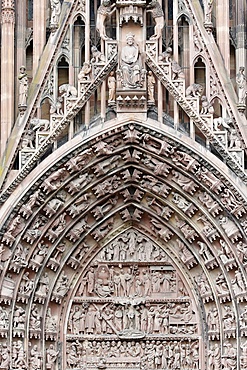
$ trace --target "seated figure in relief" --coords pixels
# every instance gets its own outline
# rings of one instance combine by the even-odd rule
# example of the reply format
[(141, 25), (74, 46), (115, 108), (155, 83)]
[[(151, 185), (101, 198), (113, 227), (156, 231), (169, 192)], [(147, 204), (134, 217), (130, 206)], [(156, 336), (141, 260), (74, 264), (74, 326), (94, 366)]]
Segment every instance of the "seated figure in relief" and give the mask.
[(141, 87), (143, 84), (143, 77), (144, 71), (141, 64), (140, 57), (140, 53), (139, 46), (136, 44), (134, 38), (136, 36), (130, 33), (126, 35), (126, 45), (122, 49), (120, 63), (120, 71), (118, 71), (122, 85), (122, 86), (133, 89), (134, 88)]

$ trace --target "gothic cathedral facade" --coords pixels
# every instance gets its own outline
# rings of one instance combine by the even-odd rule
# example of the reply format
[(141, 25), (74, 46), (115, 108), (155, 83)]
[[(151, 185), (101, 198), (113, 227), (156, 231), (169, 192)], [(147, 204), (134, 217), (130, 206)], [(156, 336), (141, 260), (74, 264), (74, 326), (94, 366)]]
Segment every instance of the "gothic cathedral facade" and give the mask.
[(247, 133), (246, 107), (247, 97), (247, 0), (1, 0), (1, 12), (0, 241), (0, 370), (247, 370)]

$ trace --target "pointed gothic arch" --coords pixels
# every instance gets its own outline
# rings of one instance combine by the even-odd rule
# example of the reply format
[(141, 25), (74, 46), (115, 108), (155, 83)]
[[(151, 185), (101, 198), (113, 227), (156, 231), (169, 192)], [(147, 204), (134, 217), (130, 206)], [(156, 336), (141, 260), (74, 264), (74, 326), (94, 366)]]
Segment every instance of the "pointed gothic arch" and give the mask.
[[(78, 351), (71, 347), (75, 340), (81, 344), (96, 341), (100, 347), (105, 340), (123, 345), (130, 340), (144, 347), (151, 341), (160, 341), (171, 349), (179, 341), (181, 350), (187, 348), (188, 353), (200, 353), (201, 369), (211, 360), (210, 354), (217, 354), (219, 341), (231, 344), (231, 339), (237, 337), (237, 352), (240, 357), (240, 335), (244, 335), (245, 329), (243, 322), (244, 302), (246, 293), (245, 266), (245, 230), (246, 200), (243, 192), (232, 188), (233, 178), (230, 172), (226, 178), (223, 174), (221, 162), (205, 149), (203, 156), (189, 138), (182, 137), (178, 138), (171, 127), (165, 131), (150, 119), (147, 124), (132, 121), (120, 125), (115, 121), (109, 122), (102, 133), (97, 134), (97, 127), (93, 128), (88, 137), (77, 137), (70, 141), (70, 146), (62, 147), (39, 165), (44, 169), (36, 168), (11, 197), (18, 200), (18, 204), (10, 198), (4, 206), (2, 220), (4, 233), (1, 241), (3, 249), (1, 303), (10, 316), (9, 327), (13, 337), (11, 345), (18, 345), (17, 338), (26, 336), (35, 344), (40, 343), (43, 352), (62, 347), (60, 361), (64, 369), (71, 366), (71, 361), (83, 361)], [(131, 303), (125, 302), (123, 286), (117, 302), (107, 279), (94, 292), (88, 291), (87, 273), (92, 266), (96, 270), (100, 266), (112, 266), (119, 273), (135, 266), (142, 278), (146, 260), (127, 258), (123, 261), (108, 257), (102, 259), (102, 252), (124, 234), (128, 245), (128, 234), (131, 230), (136, 233), (134, 254), (139, 246), (137, 232), (168, 255), (146, 261), (151, 270), (172, 265), (185, 285), (177, 297), (166, 291), (160, 295), (155, 291), (138, 309), (141, 313), (145, 307), (155, 307), (157, 314), (165, 315), (164, 305), (169, 312), (170, 324), (169, 333), (135, 333), (136, 328), (131, 326), (132, 331), (109, 333), (115, 328), (114, 324), (101, 335), (97, 334), (94, 322), (88, 332), (83, 329), (75, 333), (70, 328), (69, 318), (79, 304), (85, 312), (78, 313), (94, 316), (104, 305), (115, 312), (112, 305), (119, 301), (123, 311)], [(197, 328), (194, 334), (191, 326), (196, 325), (191, 318), (187, 323), (184, 317), (186, 296), (191, 297), (191, 311), (189, 316), (197, 317)], [(28, 361), (33, 357), (26, 346)], [(136, 299), (132, 287), (131, 299)], [(91, 365), (101, 358), (96, 356)], [(107, 311), (105, 315), (113, 315)], [(112, 361), (106, 357), (107, 363)]]

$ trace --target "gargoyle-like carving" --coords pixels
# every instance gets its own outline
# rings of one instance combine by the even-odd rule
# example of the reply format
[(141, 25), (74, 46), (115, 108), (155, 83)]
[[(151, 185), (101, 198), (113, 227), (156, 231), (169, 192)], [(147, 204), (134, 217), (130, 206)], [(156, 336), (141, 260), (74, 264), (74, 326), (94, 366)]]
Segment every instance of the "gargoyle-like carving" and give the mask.
[(106, 18), (112, 14), (113, 14), (116, 9), (115, 4), (112, 4), (111, 6), (111, 1), (109, 0), (103, 0), (97, 11), (97, 17), (96, 24), (96, 28), (99, 33), (102, 40), (112, 40), (106, 35), (105, 24)]
[(199, 84), (193, 83), (193, 84), (189, 86), (186, 90), (185, 95), (186, 93), (186, 97), (197, 97), (201, 96), (203, 91), (203, 87)]
[(162, 35), (162, 31), (164, 27), (164, 14), (162, 8), (160, 4), (157, 0), (152, 0), (147, 6), (147, 12), (151, 12), (155, 23), (154, 32), (154, 33), (150, 38), (150, 40), (158, 40)]
[(73, 85), (67, 84), (63, 84), (59, 86), (59, 93), (63, 95), (60, 96), (64, 97), (69, 98), (77, 98), (77, 94), (78, 94), (77, 90)]

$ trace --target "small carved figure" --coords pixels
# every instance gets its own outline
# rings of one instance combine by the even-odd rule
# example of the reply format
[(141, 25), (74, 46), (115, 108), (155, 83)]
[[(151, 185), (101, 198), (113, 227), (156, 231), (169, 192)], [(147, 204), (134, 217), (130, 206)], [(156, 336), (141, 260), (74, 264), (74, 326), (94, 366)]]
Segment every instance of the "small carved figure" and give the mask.
[(172, 80), (179, 79), (184, 79), (185, 77), (184, 71), (183, 70), (181, 66), (174, 60), (172, 60), (172, 66), (171, 64), (172, 74)]
[(7, 370), (9, 369), (10, 361), (10, 349), (5, 342), (1, 345), (0, 352), (0, 369), (3, 370)]
[(108, 78), (108, 82), (109, 96), (108, 103), (110, 103), (115, 102), (116, 98), (116, 79), (114, 75), (114, 71), (111, 71), (109, 76)]
[(59, 91), (60, 95), (62, 92), (62, 97), (72, 98), (76, 98), (78, 93), (77, 94), (77, 90), (73, 85), (67, 84), (63, 84), (59, 86)]
[(109, 0), (103, 0), (97, 11), (97, 17), (96, 24), (96, 28), (99, 33), (102, 40), (110, 40), (110, 38), (106, 35), (105, 24), (106, 18), (112, 15), (116, 9), (114, 4), (111, 5), (111, 1)]
[(202, 105), (201, 109), (200, 114), (212, 114), (214, 113), (214, 109), (211, 103), (210, 104), (207, 98), (204, 94), (201, 98), (201, 105)]
[(212, 13), (214, 0), (204, 0), (204, 7), (205, 19), (205, 23), (212, 23)]
[(154, 76), (152, 71), (150, 71), (148, 72), (147, 83), (148, 101), (151, 103), (154, 103), (155, 99), (154, 98), (155, 80)]
[(90, 74), (92, 69), (90, 63), (88, 62), (84, 62), (82, 67), (78, 75), (78, 80), (79, 82), (90, 81)]
[(105, 57), (103, 53), (97, 49), (97, 48), (95, 45), (91, 47), (91, 51), (92, 55), (91, 63), (96, 63), (96, 64), (101, 62), (105, 62)]
[(51, 105), (50, 110), (50, 114), (64, 115), (63, 114), (63, 109), (62, 111), (63, 103), (62, 105), (63, 99), (60, 95), (59, 98), (58, 96), (56, 102)]
[(49, 347), (46, 351), (46, 369), (53, 370), (55, 369), (55, 363), (56, 363), (59, 352), (54, 349), (54, 345), (52, 344), (51, 343)]
[(161, 52), (163, 53), (159, 55), (159, 61), (161, 61), (167, 63), (171, 62), (172, 58), (171, 59), (172, 55), (172, 49), (173, 48), (169, 47), (163, 52)]
[(38, 346), (35, 344), (31, 350), (30, 353), (30, 362), (29, 360), (30, 365), (30, 369), (33, 370), (39, 370), (41, 369), (42, 361), (42, 356), (41, 352), (38, 351)]
[(27, 104), (28, 85), (28, 80), (25, 66), (21, 66), (20, 69), (19, 76), (18, 74), (19, 86), (19, 100), (18, 105), (21, 106), (26, 106)]
[(239, 67), (239, 71), (236, 76), (236, 82), (238, 86), (238, 104), (244, 104), (245, 106), (245, 100), (247, 92), (247, 81), (246, 77), (244, 73), (245, 68), (243, 67)]
[(186, 90), (186, 97), (194, 97), (201, 96), (202, 92), (203, 92), (203, 88), (200, 84), (194, 83), (193, 84), (189, 86)]
[(232, 128), (230, 129), (229, 140), (229, 149), (241, 149), (241, 141), (238, 136), (237, 131), (236, 129)]
[(162, 35), (162, 31), (164, 27), (164, 14), (162, 8), (160, 4), (157, 0), (152, 0), (147, 7), (147, 12), (151, 12), (155, 23), (154, 33), (155, 34), (150, 37), (150, 40), (158, 40)]
[(51, 14), (50, 25), (53, 26), (57, 26), (59, 21), (59, 17), (61, 13), (61, 4), (60, 0), (50, 0), (51, 6)]
[(213, 347), (213, 344), (210, 348), (208, 355), (208, 360), (209, 370), (220, 370), (221, 368), (221, 351), (219, 346), (217, 342)]

